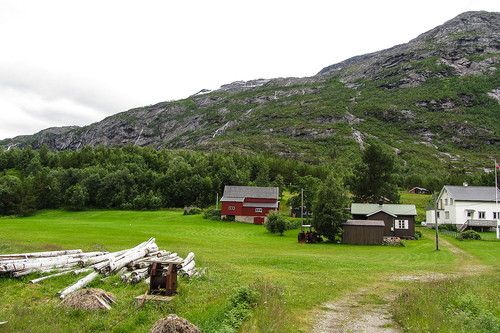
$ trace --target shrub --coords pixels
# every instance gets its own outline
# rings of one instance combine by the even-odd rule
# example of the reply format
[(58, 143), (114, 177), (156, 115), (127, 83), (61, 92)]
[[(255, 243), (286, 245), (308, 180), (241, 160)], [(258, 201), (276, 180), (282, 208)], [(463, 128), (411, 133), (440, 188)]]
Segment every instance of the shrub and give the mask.
[(204, 220), (205, 219), (217, 220), (220, 221), (221, 219), (221, 212), (220, 210), (212, 209), (206, 209), (203, 215)]
[(415, 230), (415, 234), (414, 236), (416, 240), (417, 238), (417, 240), (421, 238), (422, 238), (422, 232), (419, 230)]
[(457, 237), (457, 239), (462, 240), (481, 240), (481, 238), (480, 234), (473, 230), (467, 230), (467, 231), (460, 233)]
[(300, 227), (300, 222), (294, 219), (286, 218), (282, 215), (275, 211), (271, 211), (267, 216), (266, 222), (264, 224), (265, 228), (272, 233), (280, 233), (282, 236), (285, 231), (290, 230), (296, 229)]
[(300, 221), (295, 219), (289, 218), (287, 219), (285, 219), (286, 225), (286, 230), (292, 230), (300, 228)]
[(453, 224), (441, 224), (443, 225), (439, 225), (439, 230), (441, 230), (457, 232), (457, 226)]
[(274, 211), (270, 211), (267, 216), (267, 218), (264, 224), (265, 227), (269, 232), (274, 233), (280, 233), (281, 236), (285, 232), (286, 226), (286, 222), (283, 216), (278, 213), (279, 212)]

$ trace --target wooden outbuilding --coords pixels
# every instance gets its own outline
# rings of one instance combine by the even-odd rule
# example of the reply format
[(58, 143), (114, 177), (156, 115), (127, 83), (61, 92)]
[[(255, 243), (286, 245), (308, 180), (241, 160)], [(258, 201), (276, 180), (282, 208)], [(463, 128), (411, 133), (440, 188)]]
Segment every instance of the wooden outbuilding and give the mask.
[(430, 193), (431, 192), (427, 189), (419, 187), (413, 187), (409, 192), (413, 194), (422, 194), (429, 195)]
[(351, 214), (353, 219), (360, 220), (379, 220), (384, 221), (385, 225), (384, 230), (384, 236), (407, 238), (412, 238), (415, 233), (415, 217), (417, 213), (415, 205), (399, 204), (369, 204), (351, 203)]
[(385, 223), (381, 220), (348, 220), (342, 224), (343, 231), (342, 238), (342, 243), (347, 244), (372, 245), (378, 245), (383, 243), (384, 231)]

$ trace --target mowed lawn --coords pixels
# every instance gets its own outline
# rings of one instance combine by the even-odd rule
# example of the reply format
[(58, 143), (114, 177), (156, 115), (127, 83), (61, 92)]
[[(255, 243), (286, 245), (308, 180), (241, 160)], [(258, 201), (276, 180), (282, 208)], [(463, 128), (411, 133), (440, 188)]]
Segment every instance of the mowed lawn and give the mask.
[[(132, 212), (128, 211), (87, 211), (83, 212), (43, 211), (34, 216), (23, 218), (0, 218), (0, 253), (43, 251), (54, 249), (80, 249), (87, 251), (104, 248), (113, 251), (130, 248), (154, 236), (160, 249), (176, 252), (183, 258), (190, 252), (195, 252), (196, 267), (208, 267), (208, 274), (203, 278), (193, 280), (179, 279), (179, 294), (172, 303), (161, 306), (149, 304), (139, 309), (132, 302), (133, 297), (143, 294), (149, 289), (146, 284), (124, 285), (115, 276), (104, 282), (96, 281), (90, 286), (104, 289), (117, 295), (119, 304), (111, 310), (92, 313), (58, 307), (57, 292), (78, 279), (72, 276), (58, 277), (33, 285), (28, 282), (34, 275), (15, 280), (0, 277), (0, 322), (6, 321), (10, 323), (0, 326), (0, 332), (58, 332), (81, 331), (144, 332), (149, 330), (155, 321), (173, 312), (197, 324), (204, 332), (214, 332), (223, 320), (231, 296), (237, 287), (250, 286), (273, 297), (268, 303), (259, 302), (252, 317), (243, 326), (242, 331), (276, 331), (281, 332), (308, 331), (314, 315), (324, 302), (331, 301), (363, 286), (378, 285), (382, 282), (399, 286), (409, 282), (398, 281), (399, 276), (429, 272), (455, 272), (461, 258), (443, 246), (436, 252), (432, 231), (425, 231), (423, 240), (407, 241), (405, 247), (377, 246), (355, 246), (329, 243), (315, 244), (297, 244), (297, 230), (287, 231), (284, 236), (268, 233), (263, 226), (205, 220), (201, 215), (183, 216), (181, 211)], [(480, 262), (484, 256), (484, 264), (497, 266), (494, 256), (500, 255), (500, 242), (487, 242), (487, 251), (469, 242), (452, 242), (474, 255)]]

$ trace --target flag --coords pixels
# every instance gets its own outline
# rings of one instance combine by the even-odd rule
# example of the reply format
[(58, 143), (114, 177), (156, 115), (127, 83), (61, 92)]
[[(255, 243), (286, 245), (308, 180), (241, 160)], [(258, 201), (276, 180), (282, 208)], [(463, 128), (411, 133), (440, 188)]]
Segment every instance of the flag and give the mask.
[(500, 164), (499, 166), (498, 162), (495, 161), (495, 166), (496, 168), (500, 168)]

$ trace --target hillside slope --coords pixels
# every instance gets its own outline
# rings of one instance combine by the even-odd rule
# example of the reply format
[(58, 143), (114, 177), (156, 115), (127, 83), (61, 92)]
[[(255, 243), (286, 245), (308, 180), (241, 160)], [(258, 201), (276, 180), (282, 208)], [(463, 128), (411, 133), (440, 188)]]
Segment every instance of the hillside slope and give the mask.
[(324, 68), (315, 77), (264, 79), (227, 84), (215, 91), (202, 91), (185, 99), (133, 109), (107, 118), (100, 122), (81, 128), (70, 127), (48, 129), (33, 135), (0, 141), (0, 146), (29, 145), (35, 149), (46, 143), (53, 150), (78, 149), (85, 145), (119, 145), (130, 144), (160, 148), (170, 148), (259, 152), (299, 159), (314, 163), (337, 160), (349, 163), (355, 159), (368, 140), (377, 140), (394, 150), (404, 165), (438, 165), (449, 167), (482, 167), (487, 159), (500, 158), (500, 13), (467, 12), (419, 36), (408, 43), (377, 52), (352, 58)]

